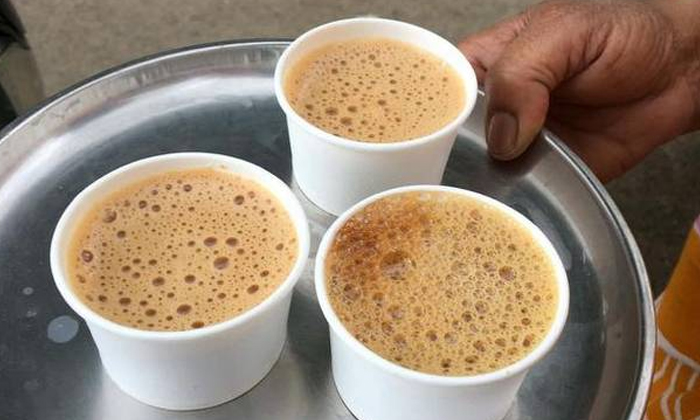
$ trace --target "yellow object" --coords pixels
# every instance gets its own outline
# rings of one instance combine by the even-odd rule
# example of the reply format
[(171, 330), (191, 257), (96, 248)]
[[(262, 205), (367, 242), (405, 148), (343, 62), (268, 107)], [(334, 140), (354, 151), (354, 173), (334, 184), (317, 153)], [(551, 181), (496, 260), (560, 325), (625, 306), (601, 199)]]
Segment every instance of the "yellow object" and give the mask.
[(670, 282), (657, 304), (657, 315), (658, 329), (653, 382), (646, 413), (645, 420), (700, 420), (700, 342), (700, 217), (688, 237), (683, 251), (674, 271)]

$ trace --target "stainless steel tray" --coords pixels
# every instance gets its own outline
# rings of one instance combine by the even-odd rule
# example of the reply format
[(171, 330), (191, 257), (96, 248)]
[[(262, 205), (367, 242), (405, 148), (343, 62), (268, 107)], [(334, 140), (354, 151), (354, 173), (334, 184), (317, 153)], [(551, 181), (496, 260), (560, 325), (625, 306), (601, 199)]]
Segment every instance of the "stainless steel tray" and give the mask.
[[(0, 141), (0, 419), (131, 419), (352, 419), (337, 395), (330, 372), (327, 327), (313, 295), (311, 264), (297, 288), (292, 302), (288, 342), (279, 362), (261, 383), (238, 400), (204, 411), (174, 413), (148, 407), (121, 393), (101, 369), (97, 351), (84, 324), (64, 303), (54, 287), (48, 264), (49, 241), (55, 224), (68, 202), (84, 187), (110, 170), (145, 156), (177, 151), (207, 151), (239, 156), (266, 168), (293, 184), (284, 116), (274, 100), (272, 76), (275, 63), (286, 42), (241, 42), (202, 46), (161, 54), (106, 72), (52, 99), (6, 129)], [(571, 310), (565, 331), (554, 351), (528, 375), (508, 418), (537, 420), (618, 419), (639, 420), (650, 381), (654, 337), (653, 307), (644, 266), (632, 236), (608, 195), (576, 158), (552, 136), (546, 133), (524, 157), (512, 164), (499, 164), (487, 158), (483, 138), (483, 100), (462, 131), (450, 159), (443, 183), (480, 191), (514, 206), (541, 227), (556, 246), (568, 270), (571, 286)], [(311, 220), (312, 251), (332, 219), (300, 196)]]

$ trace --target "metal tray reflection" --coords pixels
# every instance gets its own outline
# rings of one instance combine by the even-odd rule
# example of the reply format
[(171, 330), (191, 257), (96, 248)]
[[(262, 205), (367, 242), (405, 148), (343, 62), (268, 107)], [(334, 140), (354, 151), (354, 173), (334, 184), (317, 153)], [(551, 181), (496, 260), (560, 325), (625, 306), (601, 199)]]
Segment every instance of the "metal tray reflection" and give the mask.
[[(272, 73), (286, 41), (225, 43), (201, 46), (157, 55), (104, 73), (53, 98), (5, 130), (0, 141), (0, 418), (7, 419), (319, 419), (352, 419), (338, 397), (330, 373), (327, 327), (314, 298), (310, 263), (294, 294), (290, 318), (288, 343), (279, 362), (261, 383), (237, 400), (203, 411), (174, 413), (148, 407), (121, 393), (100, 368), (98, 354), (85, 326), (62, 300), (53, 285), (48, 263), (48, 247), (53, 228), (66, 205), (83, 188), (102, 175), (128, 162), (159, 153), (182, 151), (208, 151), (240, 157), (264, 167), (293, 185), (285, 121), (273, 95)], [(571, 285), (571, 311), (563, 336), (553, 352), (529, 374), (508, 417), (512, 419), (619, 419), (640, 420), (650, 379), (654, 339), (653, 307), (643, 263), (626, 225), (602, 187), (567, 149), (546, 132), (526, 155), (513, 164), (499, 164), (487, 158), (483, 138), (483, 100), (458, 136), (443, 183), (483, 192), (515, 207), (539, 226), (552, 240), (566, 265)], [(297, 190), (311, 220), (313, 258), (318, 241), (333, 218), (308, 202)]]

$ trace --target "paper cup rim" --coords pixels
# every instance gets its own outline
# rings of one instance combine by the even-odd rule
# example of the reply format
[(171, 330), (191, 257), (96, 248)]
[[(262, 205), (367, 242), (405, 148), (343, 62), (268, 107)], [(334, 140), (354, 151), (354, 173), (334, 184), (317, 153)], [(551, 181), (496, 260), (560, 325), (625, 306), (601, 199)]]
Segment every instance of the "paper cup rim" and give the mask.
[[(373, 17), (356, 17), (331, 22), (318, 26), (304, 33), (295, 40), (285, 49), (276, 65), (274, 75), (274, 89), (277, 100), (287, 117), (292, 119), (306, 131), (332, 144), (353, 150), (364, 151), (386, 152), (405, 149), (421, 145), (435, 141), (452, 131), (457, 130), (466, 120), (474, 109), (478, 95), (478, 82), (472, 66), (463, 54), (452, 43), (435, 33), (419, 26), (396, 20)], [(342, 26), (358, 24), (368, 23), (391, 26), (418, 32), (433, 38), (437, 42), (444, 44), (448, 50), (452, 51), (461, 63), (463, 68), (453, 68), (461, 77), (464, 85), (465, 95), (464, 107), (456, 117), (439, 129), (427, 135), (408, 140), (388, 143), (375, 143), (353, 140), (331, 134), (312, 124), (302, 117), (292, 108), (287, 99), (284, 89), (284, 76), (290, 55), (301, 45), (311, 37), (321, 32), (334, 29)], [(416, 46), (434, 55), (438, 55), (420, 46)]]
[[(315, 285), (317, 297), (323, 313), (333, 333), (348, 346), (352, 349), (357, 356), (366, 359), (377, 367), (396, 376), (423, 383), (445, 386), (455, 386), (476, 385), (496, 382), (525, 372), (547, 354), (558, 340), (567, 320), (569, 305), (569, 287), (566, 271), (553, 245), (540, 229), (524, 216), (504, 203), (479, 193), (454, 187), (427, 185), (417, 185), (392, 189), (371, 196), (356, 204), (339, 216), (329, 228), (323, 238), (318, 249), (315, 265)], [(554, 267), (558, 298), (557, 308), (551, 325), (543, 340), (523, 358), (514, 363), (494, 371), (476, 375), (458, 376), (444, 376), (416, 371), (399, 365), (384, 358), (375, 353), (354, 337), (339, 320), (328, 299), (325, 278), (325, 257), (338, 231), (349, 218), (368, 205), (386, 196), (415, 191), (438, 191), (455, 193), (472, 198), (503, 211), (527, 229), (549, 257)]]
[[(122, 166), (98, 178), (74, 197), (64, 211), (55, 228), (50, 245), (50, 265), (55, 284), (66, 303), (90, 325), (94, 324), (107, 331), (130, 338), (154, 341), (183, 341), (212, 336), (247, 323), (274, 305), (280, 303), (293, 288), (300, 278), (307, 262), (310, 244), (310, 240), (306, 215), (296, 197), (286, 184), (274, 175), (261, 167), (241, 159), (214, 153), (184, 152), (157, 155), (135, 161)], [(284, 281), (268, 296), (261, 302), (242, 313), (221, 322), (200, 328), (181, 331), (159, 331), (143, 330), (117, 323), (97, 313), (82, 301), (71, 288), (65, 264), (65, 254), (61, 249), (65, 236), (70, 235), (75, 222), (78, 217), (76, 213), (80, 204), (101, 189), (105, 183), (135, 170), (163, 161), (190, 161), (194, 159), (210, 162), (180, 169), (188, 169), (214, 167), (223, 164), (230, 164), (233, 168), (225, 168), (233, 173), (255, 181), (265, 188), (278, 199), (288, 213), (297, 234), (298, 252), (295, 263)], [(246, 167), (254, 176), (237, 173), (236, 168)], [(281, 187), (282, 195), (269, 190), (271, 183)], [(163, 173), (178, 170), (177, 168), (163, 170)]]

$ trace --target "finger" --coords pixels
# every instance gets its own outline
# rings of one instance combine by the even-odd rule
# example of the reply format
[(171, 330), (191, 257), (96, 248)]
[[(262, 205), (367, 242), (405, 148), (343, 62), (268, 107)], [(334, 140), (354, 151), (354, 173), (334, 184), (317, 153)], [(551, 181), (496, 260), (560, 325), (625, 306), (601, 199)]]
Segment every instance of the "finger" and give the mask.
[(588, 167), (602, 183), (606, 183), (618, 177), (626, 172), (637, 161), (630, 161), (631, 156), (629, 152), (625, 147), (614, 140), (601, 136), (592, 136), (584, 134), (580, 131), (574, 130), (567, 124), (560, 124), (557, 120), (551, 119), (547, 119), (547, 126), (552, 132), (565, 141), (567, 145)]
[[(670, 91), (629, 104), (604, 107), (594, 107), (578, 106), (558, 103), (551, 108), (547, 118), (546, 126), (563, 139), (588, 165), (601, 180), (605, 182), (624, 173), (665, 142), (682, 134), (692, 119), (692, 112), (688, 106), (679, 105), (679, 92), (685, 92), (684, 87), (678, 87), (676, 92)], [(688, 96), (688, 104), (692, 101)]]
[(489, 67), (485, 80), (487, 103), (487, 116), (486, 123), (487, 141), (491, 155), (497, 159), (508, 160), (518, 156), (527, 148), (541, 128), (546, 118), (551, 93), (563, 80), (585, 69), (585, 49), (590, 48), (589, 40), (595, 24), (577, 12), (577, 7), (567, 3), (545, 4), (531, 13), (527, 27), (520, 31), (520, 35), (505, 47), (496, 61)]
[(480, 83), (483, 83), (485, 75), (490, 67), (497, 59), (503, 50), (511, 41), (517, 37), (519, 32), (525, 27), (526, 21), (526, 14), (523, 13), (509, 18), (485, 30), (478, 32), (467, 37), (459, 43), (458, 47), (467, 58), (473, 66)]
[(632, 102), (648, 96), (650, 92), (659, 93), (665, 90), (678, 79), (678, 75), (669, 69), (669, 63), (673, 63), (672, 54), (677, 54), (677, 46), (673, 36), (674, 29), (668, 21), (655, 13), (650, 13), (649, 5), (642, 2), (621, 2), (605, 3), (595, 2), (595, 9), (589, 11), (588, 18), (596, 20), (597, 29), (590, 34), (588, 44), (592, 46), (585, 51), (588, 64), (586, 70), (562, 83), (554, 94), (558, 101), (585, 105), (596, 107)]

